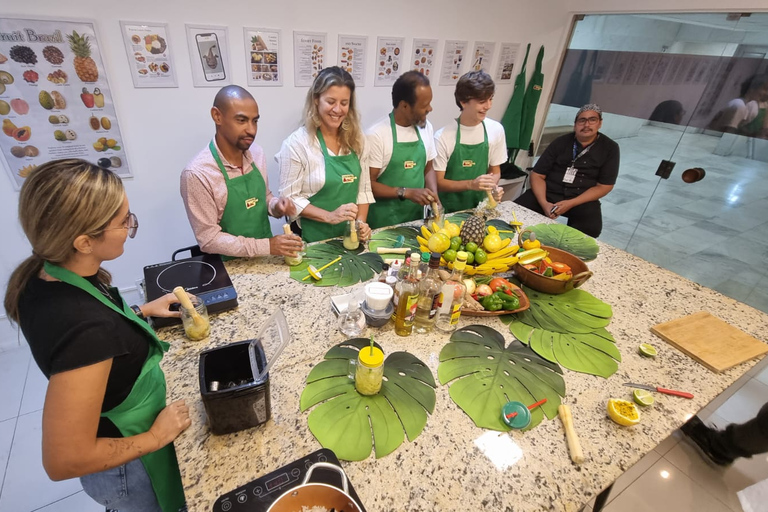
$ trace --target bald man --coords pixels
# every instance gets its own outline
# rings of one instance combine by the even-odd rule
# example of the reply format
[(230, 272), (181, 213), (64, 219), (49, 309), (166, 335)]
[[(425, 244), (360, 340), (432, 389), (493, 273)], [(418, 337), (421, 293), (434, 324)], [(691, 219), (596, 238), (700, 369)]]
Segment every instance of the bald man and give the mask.
[(279, 218), (285, 215), (295, 215), (295, 207), (290, 199), (274, 197), (269, 189), (265, 155), (262, 148), (254, 142), (260, 115), (257, 103), (249, 92), (235, 84), (221, 89), (215, 97), (211, 115), (216, 127), (215, 137), (186, 167), (181, 175), (180, 190), (191, 226), (199, 245), (204, 252), (233, 257), (250, 257), (268, 255), (296, 256), (302, 247), (301, 238), (293, 234), (272, 236), (268, 215)]

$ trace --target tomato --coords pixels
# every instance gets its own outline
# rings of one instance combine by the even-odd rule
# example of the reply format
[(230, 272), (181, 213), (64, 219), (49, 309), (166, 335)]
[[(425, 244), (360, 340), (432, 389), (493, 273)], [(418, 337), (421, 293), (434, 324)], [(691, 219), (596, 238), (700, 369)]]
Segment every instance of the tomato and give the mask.
[(570, 272), (572, 271), (571, 267), (566, 264), (558, 262), (553, 262), (552, 261), (551, 266), (555, 272), (559, 274), (562, 273)]
[(497, 277), (492, 279), (489, 284), (489, 285), (493, 292), (501, 291), (509, 295), (513, 294), (512, 290), (515, 286), (506, 279)]

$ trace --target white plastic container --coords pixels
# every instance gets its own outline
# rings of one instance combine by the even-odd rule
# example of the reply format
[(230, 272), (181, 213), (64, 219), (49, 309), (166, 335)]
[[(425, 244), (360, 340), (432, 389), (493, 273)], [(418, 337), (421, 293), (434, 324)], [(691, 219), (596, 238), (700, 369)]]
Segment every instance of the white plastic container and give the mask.
[(366, 303), (369, 308), (374, 311), (382, 311), (386, 309), (392, 299), (393, 295), (392, 287), (385, 283), (377, 282), (370, 282), (365, 287), (365, 291)]

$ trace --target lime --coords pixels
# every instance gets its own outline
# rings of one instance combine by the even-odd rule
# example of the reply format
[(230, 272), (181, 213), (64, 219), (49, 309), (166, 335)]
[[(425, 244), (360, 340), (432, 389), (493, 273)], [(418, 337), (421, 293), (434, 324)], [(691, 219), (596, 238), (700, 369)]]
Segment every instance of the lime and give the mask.
[(456, 250), (451, 248), (451, 249), (446, 250), (442, 255), (442, 256), (447, 262), (451, 262), (455, 261), (457, 255), (457, 251)]
[(656, 348), (651, 345), (647, 343), (643, 343), (639, 345), (638, 350), (640, 354), (646, 357), (654, 357), (658, 354)]
[(459, 250), (462, 240), (459, 236), (455, 236), (451, 238), (450, 243), (450, 249), (454, 250), (455, 251)]
[(607, 411), (610, 418), (617, 423), (624, 426), (631, 426), (639, 423), (640, 419), (639, 413), (635, 404), (626, 400), (610, 399), (607, 405)]
[(466, 263), (469, 265), (473, 264), (474, 263), (475, 255), (472, 253), (467, 253), (467, 259)]
[(474, 253), (476, 252), (478, 248), (478, 244), (474, 242), (470, 242), (465, 245), (466, 251), (470, 253)]
[(655, 400), (653, 396), (650, 391), (639, 389), (635, 389), (633, 392), (633, 398), (636, 403), (643, 406), (649, 406), (653, 404)]
[(458, 251), (462, 251), (467, 252), (465, 246), (465, 245), (461, 244), (458, 250)]
[(486, 262), (488, 257), (485, 251), (479, 248), (475, 251), (475, 262), (479, 265), (480, 265)]

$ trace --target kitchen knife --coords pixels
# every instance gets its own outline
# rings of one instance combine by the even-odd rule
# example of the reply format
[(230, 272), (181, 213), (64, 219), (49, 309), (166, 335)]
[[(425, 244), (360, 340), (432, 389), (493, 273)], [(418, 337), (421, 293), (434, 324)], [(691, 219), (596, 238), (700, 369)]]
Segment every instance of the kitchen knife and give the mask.
[(681, 397), (689, 399), (693, 399), (693, 394), (686, 392), (668, 389), (660, 387), (656, 387), (642, 384), (628, 382), (624, 384), (625, 386), (643, 389)]

